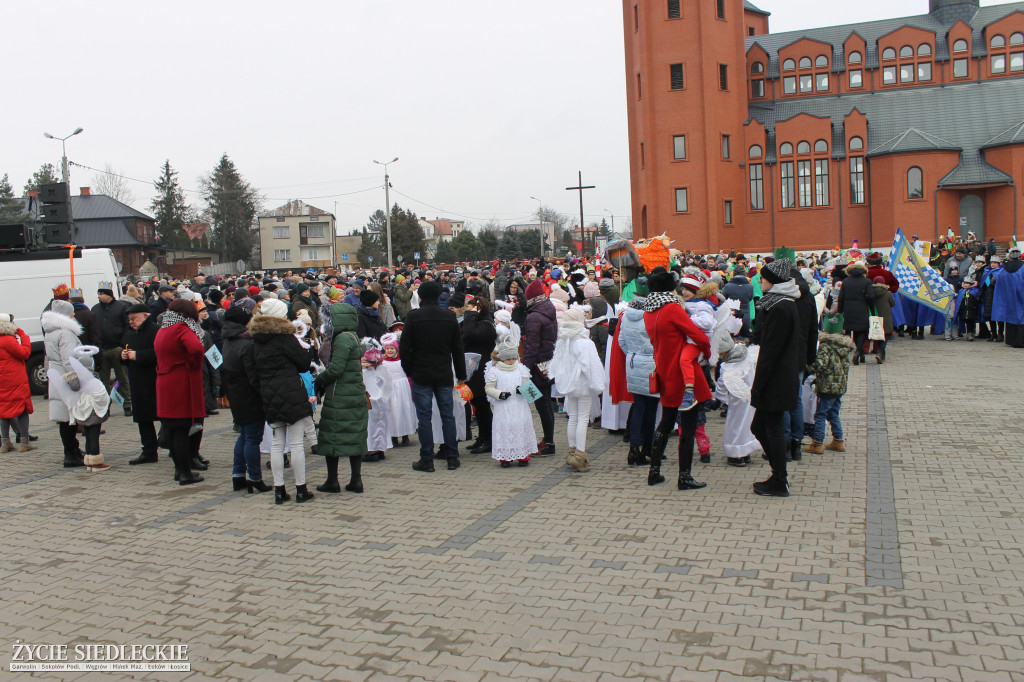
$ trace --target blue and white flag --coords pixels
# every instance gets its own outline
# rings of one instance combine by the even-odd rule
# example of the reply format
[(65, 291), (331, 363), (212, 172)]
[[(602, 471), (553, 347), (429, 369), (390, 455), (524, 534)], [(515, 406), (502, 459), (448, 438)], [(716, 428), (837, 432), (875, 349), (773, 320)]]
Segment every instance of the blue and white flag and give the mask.
[(897, 279), (900, 286), (899, 293), (906, 298), (936, 310), (945, 314), (955, 302), (956, 292), (953, 286), (944, 280), (941, 273), (932, 268), (922, 256), (917, 252), (901, 230), (898, 230), (890, 253), (887, 267)]

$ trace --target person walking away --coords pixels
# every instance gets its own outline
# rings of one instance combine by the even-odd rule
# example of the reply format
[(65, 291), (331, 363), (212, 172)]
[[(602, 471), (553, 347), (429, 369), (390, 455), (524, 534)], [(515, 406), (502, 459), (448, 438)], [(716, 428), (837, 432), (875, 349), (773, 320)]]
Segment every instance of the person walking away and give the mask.
[[(543, 283), (535, 278), (526, 288), (526, 316), (523, 334), (524, 344), (523, 362), (531, 372), (532, 380), (542, 394), (534, 403), (542, 425), (542, 440), (538, 445), (538, 456), (555, 455), (554, 434), (554, 413), (551, 401), (551, 380), (546, 371), (553, 355), (558, 332), (556, 311), (554, 305), (546, 296)], [(516, 322), (515, 311), (512, 320)]]
[(584, 310), (575, 306), (566, 311), (559, 326), (558, 337), (548, 371), (556, 390), (565, 397), (565, 405), (569, 418), (567, 428), (569, 451), (566, 463), (582, 472), (590, 471), (589, 460), (586, 453), (588, 428), (592, 404), (596, 397), (603, 392), (606, 384), (603, 365), (586, 328)]
[(14, 452), (15, 448), (10, 439), (10, 427), (13, 425), (20, 440), (19, 452), (26, 452), (38, 448), (30, 442), (29, 415), (33, 413), (33, 407), (25, 362), (31, 355), (31, 343), (28, 335), (13, 323), (13, 316), (4, 312), (0, 317), (0, 453)]
[(121, 358), (127, 333), (129, 329), (128, 316), (129, 304), (114, 298), (113, 282), (99, 282), (97, 294), (99, 302), (91, 308), (99, 330), (101, 351), (98, 358), (99, 378), (109, 394), (114, 382), (109, 378), (112, 370), (118, 386), (118, 391), (124, 400), (123, 409), (126, 417), (132, 415), (133, 403), (129, 383), (129, 379)]
[[(627, 455), (627, 466), (649, 466), (655, 430), (659, 398), (657, 392), (651, 392), (649, 377), (655, 370), (653, 346), (645, 328), (643, 307), (649, 293), (645, 279), (636, 285), (634, 296), (627, 305), (614, 333), (614, 343), (611, 350), (613, 362), (619, 352), (623, 357), (622, 365), (625, 373), (625, 387), (632, 399), (633, 405), (628, 422), (630, 448)], [(611, 383), (616, 384), (613, 377)]]
[(852, 364), (857, 365), (864, 361), (864, 346), (867, 341), (870, 311), (870, 307), (874, 300), (875, 296), (872, 282), (866, 278), (867, 269), (861, 262), (857, 261), (847, 266), (846, 270), (847, 276), (839, 293), (838, 310), (844, 317), (843, 328), (845, 332), (852, 332), (856, 350)]
[(490, 303), (487, 299), (475, 297), (467, 302), (462, 325), (462, 334), (465, 353), (476, 353), (480, 355), (479, 366), (468, 380), (467, 385), (473, 394), (472, 403), (477, 419), (477, 440), (469, 448), (470, 454), (483, 454), (491, 451), (492, 439), (492, 414), (491, 403), (485, 390), (484, 369), (496, 345), (497, 332), (490, 310)]
[[(804, 452), (822, 455), (826, 449), (838, 452), (845, 452), (846, 448), (840, 415), (842, 397), (846, 394), (851, 351), (856, 351), (854, 342), (848, 336), (835, 334), (821, 334), (819, 338), (819, 345), (815, 360), (810, 367), (811, 372), (815, 374), (815, 389), (818, 399), (814, 420), (813, 442), (804, 448)], [(826, 421), (832, 428), (832, 440), (826, 448), (824, 444)], [(881, 286), (892, 296), (883, 280)]]
[(235, 305), (225, 311), (222, 335), (224, 344), (223, 361), (220, 370), (223, 392), (227, 396), (234, 424), (238, 427), (239, 434), (235, 442), (232, 477), (234, 491), (245, 489), (250, 493), (270, 491), (270, 487), (263, 480), (259, 448), (263, 433), (265, 421), (259, 389), (259, 372), (253, 355), (254, 343), (248, 328), (253, 316), (243, 307)]
[(129, 307), (127, 312), (129, 329), (126, 335), (125, 347), (121, 351), (121, 360), (128, 374), (128, 383), (132, 397), (132, 418), (138, 428), (142, 450), (139, 456), (129, 460), (130, 466), (158, 462), (158, 440), (155, 422), (157, 418), (157, 360), (154, 345), (159, 326), (149, 312), (149, 307), (140, 302)]
[(879, 316), (883, 318), (883, 328), (885, 335), (885, 339), (876, 342), (876, 361), (879, 365), (885, 362), (887, 341), (894, 331), (892, 309), (895, 305), (895, 298), (891, 289), (886, 283), (883, 277), (877, 276), (873, 279), (874, 301), (875, 310)]
[(409, 313), (399, 342), (402, 367), (412, 381), (413, 400), (416, 407), (420, 448), (420, 459), (412, 465), (415, 470), (423, 472), (434, 472), (434, 462), (432, 418), (432, 404), (436, 400), (441, 419), (444, 444), (442, 449), (450, 471), (460, 466), (454, 409), (453, 388), (455, 381), (464, 382), (466, 374), (464, 350), (461, 331), (455, 313), (440, 307), (441, 285), (431, 281), (422, 284), (419, 290), (421, 307)]

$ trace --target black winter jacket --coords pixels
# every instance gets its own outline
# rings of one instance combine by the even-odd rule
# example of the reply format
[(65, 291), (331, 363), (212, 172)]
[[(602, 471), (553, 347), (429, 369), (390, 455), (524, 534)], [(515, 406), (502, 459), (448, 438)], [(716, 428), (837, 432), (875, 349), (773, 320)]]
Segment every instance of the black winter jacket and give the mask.
[(101, 348), (123, 347), (126, 334), (129, 329), (127, 311), (129, 307), (125, 301), (114, 300), (109, 303), (98, 303), (91, 308), (99, 329)]
[(795, 301), (787, 298), (772, 305), (759, 308), (756, 313), (757, 323), (755, 337), (760, 347), (751, 394), (751, 405), (757, 409), (768, 411), (789, 411), (797, 407), (800, 384), (799, 373), (806, 365), (803, 349), (798, 342), (798, 326), (800, 322), (800, 313)]
[(484, 366), (490, 359), (490, 356), (496, 345), (496, 332), (494, 324), (489, 316), (482, 316), (476, 311), (467, 311), (464, 316), (462, 327), (463, 344), (465, 353), (477, 353), (481, 354), (480, 367)]
[(236, 322), (229, 321), (224, 323), (223, 334), (224, 343), (221, 369), (222, 390), (228, 399), (234, 423), (244, 425), (265, 420), (259, 388), (259, 374), (254, 357), (254, 343), (251, 335), (246, 327)]
[(454, 313), (435, 304), (423, 303), (420, 308), (410, 311), (400, 338), (400, 356), (403, 371), (417, 384), (431, 386), (453, 386), (452, 368), (454, 364), (455, 378), (462, 382), (466, 378), (465, 357), (461, 329)]
[(806, 366), (814, 363), (817, 355), (818, 335), (818, 319), (817, 306), (808, 284), (798, 271), (794, 270), (794, 278), (801, 292), (801, 296), (796, 302), (800, 316), (798, 330), (798, 342), (805, 351), (804, 358)]
[(133, 421), (137, 423), (151, 422), (157, 420), (156, 383), (157, 376), (156, 367), (157, 362), (154, 342), (159, 326), (151, 315), (137, 330), (129, 330), (126, 335), (126, 346), (136, 352), (136, 359), (125, 363), (129, 379), (132, 399)]
[(847, 275), (840, 290), (838, 305), (838, 311), (844, 315), (844, 331), (867, 331), (869, 327), (870, 306), (874, 300), (874, 294), (872, 282), (866, 278), (866, 268), (851, 265), (846, 268)]
[(294, 336), (296, 328), (286, 319), (263, 316), (258, 316), (249, 324), (254, 343), (253, 355), (259, 375), (259, 385), (266, 422), (292, 424), (313, 414), (305, 386), (299, 374), (310, 370), (309, 356)]
[(370, 311), (362, 306), (357, 307), (358, 319), (357, 335), (361, 339), (369, 337), (379, 340), (383, 335), (387, 333), (387, 329), (382, 320), (379, 313), (375, 316), (371, 315)]

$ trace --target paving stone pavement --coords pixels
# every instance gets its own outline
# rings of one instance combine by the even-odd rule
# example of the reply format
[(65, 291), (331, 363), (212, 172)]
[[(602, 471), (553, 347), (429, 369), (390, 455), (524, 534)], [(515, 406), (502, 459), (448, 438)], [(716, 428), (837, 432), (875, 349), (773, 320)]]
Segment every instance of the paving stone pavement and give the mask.
[[(536, 459), (529, 468), (502, 469), (486, 456), (464, 456), (461, 470), (413, 473), (414, 448), (392, 450), (384, 462), (364, 464), (365, 494), (319, 495), (310, 504), (274, 506), (272, 496), (230, 492), (232, 433), (227, 412), (210, 419), (202, 453), (213, 461), (203, 484), (181, 488), (172, 483), (170, 461), (129, 468), (138, 437), (129, 419), (113, 417), (102, 440), (110, 471), (61, 470), (58, 440), (41, 400), (34, 417), (41, 449), (24, 455), (5, 454), (0, 472), (0, 669), (6, 670), (15, 643), (188, 643), (192, 674), (137, 674), (139, 679), (540, 680), (1003, 680), (1024, 682), (1024, 525), (1021, 520), (1024, 467), (1020, 353), (998, 344), (945, 343), (933, 338), (892, 343), (886, 365), (853, 368), (842, 415), (849, 446), (845, 454), (808, 455), (791, 469), (792, 498), (770, 500), (752, 495), (750, 485), (768, 474), (759, 457), (749, 469), (729, 468), (720, 454), (722, 419), (711, 414), (707, 428), (716, 445), (712, 464), (694, 466), (707, 489), (680, 493), (671, 483), (677, 468), (669, 459), (667, 484), (648, 488), (643, 470), (626, 467), (626, 445), (603, 430), (590, 430), (592, 472), (579, 475), (564, 465), (564, 421), (559, 419), (558, 457)], [(311, 484), (323, 479), (323, 459), (310, 455)]]

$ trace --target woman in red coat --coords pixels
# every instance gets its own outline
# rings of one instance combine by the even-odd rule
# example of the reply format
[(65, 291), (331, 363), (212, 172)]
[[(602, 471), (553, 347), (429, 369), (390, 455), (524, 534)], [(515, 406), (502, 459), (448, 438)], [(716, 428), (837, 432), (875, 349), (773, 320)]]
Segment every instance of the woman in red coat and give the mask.
[[(659, 383), (662, 417), (653, 442), (648, 480), (648, 485), (654, 485), (665, 481), (659, 470), (678, 413), (680, 417), (680, 439), (678, 448), (679, 466), (678, 490), (702, 489), (706, 484), (695, 480), (691, 475), (694, 443), (699, 413), (694, 409), (678, 412), (683, 399), (685, 383), (681, 366), (683, 350), (691, 339), (705, 357), (710, 357), (710, 343), (707, 337), (691, 320), (674, 292), (676, 284), (674, 274), (658, 266), (648, 278), (649, 295), (644, 306), (644, 322), (654, 350), (654, 357)], [(697, 403), (711, 399), (712, 395), (697, 358), (690, 360), (695, 378), (693, 389)]]
[(198, 321), (198, 312), (194, 303), (182, 298), (171, 302), (163, 317), (160, 329), (155, 337), (154, 348), (157, 358), (157, 414), (167, 437), (179, 485), (186, 485), (203, 481), (203, 476), (191, 472), (194, 467), (205, 469), (205, 465), (197, 460), (203, 420), (206, 414), (203, 389), (202, 366), (204, 358), (203, 333)]
[(29, 433), (29, 416), (33, 411), (31, 396), (25, 364), (31, 353), (30, 339), (27, 334), (13, 323), (13, 318), (8, 314), (0, 314), (0, 439), (0, 453), (13, 452), (15, 448), (10, 439), (10, 428), (13, 424), (21, 440), (20, 452), (36, 449), (31, 443)]

